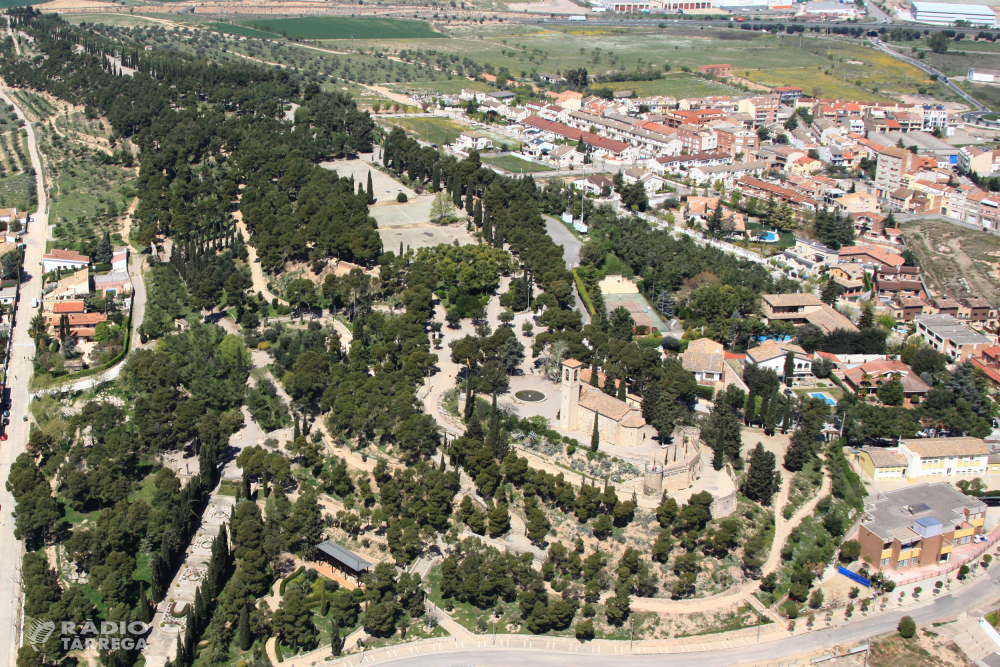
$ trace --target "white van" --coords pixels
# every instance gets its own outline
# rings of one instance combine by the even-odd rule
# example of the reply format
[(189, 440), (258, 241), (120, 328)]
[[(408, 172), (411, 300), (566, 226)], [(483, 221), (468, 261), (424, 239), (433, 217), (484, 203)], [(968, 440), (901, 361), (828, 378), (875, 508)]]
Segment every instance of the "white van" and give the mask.
[(31, 307), (34, 308), (38, 308), (39, 303), (37, 297), (32, 297), (31, 302)]

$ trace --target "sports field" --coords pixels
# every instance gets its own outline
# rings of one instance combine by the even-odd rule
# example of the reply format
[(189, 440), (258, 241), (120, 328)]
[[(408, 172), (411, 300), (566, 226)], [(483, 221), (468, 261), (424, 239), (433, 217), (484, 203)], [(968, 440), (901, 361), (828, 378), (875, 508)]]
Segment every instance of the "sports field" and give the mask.
[(443, 118), (399, 118), (391, 117), (384, 115), (379, 116), (379, 120), (387, 124), (398, 125), (404, 128), (410, 134), (416, 138), (440, 146), (453, 143), (461, 133), (469, 128)]
[(435, 31), (428, 22), (413, 20), (360, 18), (351, 18), (332, 16), (313, 16), (307, 17), (242, 21), (242, 25), (251, 27), (264, 32), (282, 34), (292, 38), (324, 40), (365, 39), (432, 39), (447, 38), (447, 35)]

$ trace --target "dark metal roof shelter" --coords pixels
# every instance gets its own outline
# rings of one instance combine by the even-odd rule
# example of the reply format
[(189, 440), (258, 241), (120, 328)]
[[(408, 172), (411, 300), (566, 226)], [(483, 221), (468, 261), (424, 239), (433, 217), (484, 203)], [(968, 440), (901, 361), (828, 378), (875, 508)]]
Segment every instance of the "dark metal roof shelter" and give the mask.
[(344, 547), (330, 540), (328, 540), (316, 546), (320, 551), (350, 569), (356, 572), (364, 572), (372, 569), (372, 564), (352, 552)]

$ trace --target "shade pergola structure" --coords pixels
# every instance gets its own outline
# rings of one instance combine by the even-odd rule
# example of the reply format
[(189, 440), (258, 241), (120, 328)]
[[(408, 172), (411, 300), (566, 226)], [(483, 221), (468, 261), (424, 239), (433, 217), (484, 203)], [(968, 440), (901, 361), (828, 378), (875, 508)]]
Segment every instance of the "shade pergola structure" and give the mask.
[(328, 562), (334, 567), (347, 575), (353, 576), (360, 585), (360, 575), (372, 569), (373, 564), (332, 540), (327, 540), (316, 546), (324, 560)]

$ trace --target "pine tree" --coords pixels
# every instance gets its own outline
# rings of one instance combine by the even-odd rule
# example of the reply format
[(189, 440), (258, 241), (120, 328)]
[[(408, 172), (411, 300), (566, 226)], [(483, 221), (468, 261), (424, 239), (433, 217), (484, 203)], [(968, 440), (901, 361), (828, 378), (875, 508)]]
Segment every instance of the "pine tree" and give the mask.
[(599, 421), (599, 414), (595, 412), (594, 417), (594, 423), (591, 440), (591, 451), (596, 453), (599, 449), (600, 442)]
[(250, 629), (249, 622), (249, 614), (247, 605), (244, 605), (240, 613), (238, 628), (238, 643), (241, 651), (247, 651), (251, 648), (253, 641), (253, 636)]
[(832, 307), (836, 304), (838, 297), (838, 286), (832, 276), (828, 276), (823, 288), (821, 295), (821, 301)]
[(105, 232), (98, 244), (95, 250), (93, 260), (95, 264), (104, 264), (111, 261), (113, 253), (113, 249), (110, 240), (109, 232)]
[(862, 305), (862, 312), (858, 324), (859, 328), (866, 329), (874, 327), (874, 309), (870, 301)]
[(786, 469), (792, 472), (796, 472), (800, 470), (811, 460), (813, 455), (812, 442), (813, 437), (804, 429), (800, 428), (792, 433), (790, 443), (785, 455), (783, 464)]

